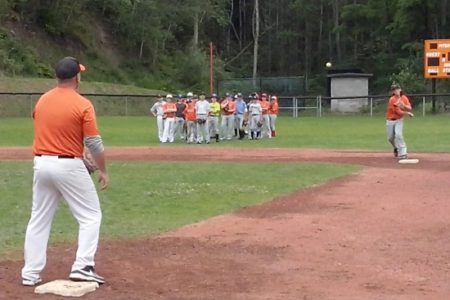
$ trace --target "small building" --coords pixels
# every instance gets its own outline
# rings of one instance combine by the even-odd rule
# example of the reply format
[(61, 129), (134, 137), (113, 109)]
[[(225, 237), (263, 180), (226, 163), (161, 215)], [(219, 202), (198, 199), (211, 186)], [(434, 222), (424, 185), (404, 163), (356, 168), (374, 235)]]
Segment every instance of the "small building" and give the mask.
[[(369, 101), (368, 97), (364, 98), (350, 98), (350, 97), (365, 96), (369, 96), (369, 78), (373, 76), (373, 74), (349, 72), (339, 73), (337, 72), (332, 74), (328, 74), (330, 97), (344, 97), (344, 98), (338, 99), (331, 99), (331, 112), (352, 113), (360, 112), (362, 108), (366, 107)], [(347, 100), (345, 97), (349, 97)]]

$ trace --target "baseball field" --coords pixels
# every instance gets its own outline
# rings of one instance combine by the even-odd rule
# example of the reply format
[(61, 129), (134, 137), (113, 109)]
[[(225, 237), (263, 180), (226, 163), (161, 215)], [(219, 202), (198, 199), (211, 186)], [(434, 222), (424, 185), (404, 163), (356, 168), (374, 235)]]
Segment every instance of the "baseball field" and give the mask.
[[(107, 148), (111, 178), (110, 189), (100, 193), (103, 211), (102, 235), (97, 258), (97, 270), (108, 282), (86, 299), (447, 299), (450, 292), (450, 234), (448, 172), (450, 168), (450, 132), (446, 115), (406, 120), (405, 135), (411, 157), (421, 159), (418, 165), (398, 165), (386, 141), (383, 117), (279, 118), (276, 138), (262, 141), (235, 141), (206, 145), (189, 145), (179, 142), (172, 145), (157, 144), (154, 119), (137, 117), (101, 117), (98, 122)], [(0, 299), (39, 299), (31, 289), (20, 286), (20, 274), (23, 238), (31, 207), (32, 155), (29, 147), (32, 140), (32, 123), (27, 118), (1, 119), (0, 136), (0, 246)], [(77, 227), (66, 206), (61, 204), (53, 225), (47, 267), (43, 275), (44, 282), (66, 277), (75, 254)]]

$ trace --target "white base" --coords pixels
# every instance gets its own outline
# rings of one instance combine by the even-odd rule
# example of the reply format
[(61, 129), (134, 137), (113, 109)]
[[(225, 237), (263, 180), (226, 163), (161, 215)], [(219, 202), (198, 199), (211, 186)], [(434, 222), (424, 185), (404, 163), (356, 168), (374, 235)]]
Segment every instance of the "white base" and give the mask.
[(402, 159), (398, 161), (398, 163), (403, 164), (415, 164), (419, 163), (419, 159)]
[(100, 285), (96, 282), (76, 282), (68, 280), (55, 280), (45, 284), (37, 286), (34, 292), (37, 294), (44, 294), (48, 293), (68, 297), (80, 297), (88, 293), (96, 290)]

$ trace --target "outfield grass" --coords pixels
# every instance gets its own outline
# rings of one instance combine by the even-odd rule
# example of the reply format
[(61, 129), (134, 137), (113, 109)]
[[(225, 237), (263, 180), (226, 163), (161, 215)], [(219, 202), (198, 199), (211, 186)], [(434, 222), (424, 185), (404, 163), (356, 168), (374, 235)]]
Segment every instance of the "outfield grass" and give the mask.
[[(109, 190), (100, 193), (103, 212), (102, 239), (132, 238), (146, 236), (162, 232), (217, 215), (233, 211), (246, 206), (270, 200), (277, 196), (357, 171), (359, 167), (347, 165), (343, 166), (330, 164), (304, 164), (266, 163), (262, 164), (226, 163), (185, 163), (177, 162), (145, 163), (111, 162), (109, 166), (111, 180)], [(24, 234), (30, 213), (31, 203), (32, 167), (30, 162), (0, 162), (0, 193), (2, 197), (0, 204), (0, 257), (16, 257), (23, 244)], [(59, 242), (76, 241), (77, 227), (65, 204), (59, 207), (53, 226), (51, 242)]]
[[(378, 150), (391, 150), (386, 140), (385, 123), (383, 117), (353, 116), (351, 117), (329, 117), (319, 118), (311, 117), (294, 119), (290, 117), (282, 117), (278, 119), (277, 133), (279, 137), (275, 139), (258, 141), (241, 141), (223, 142), (218, 144), (212, 143), (209, 147), (223, 146), (242, 147), (267, 147), (345, 149)], [(155, 118), (147, 117), (100, 117), (98, 121), (103, 138), (107, 146), (149, 146), (174, 147), (185, 144), (179, 141), (173, 145), (161, 145), (157, 142)], [(450, 150), (450, 126), (448, 126), (448, 116), (444, 115), (420, 117), (405, 120), (404, 133), (410, 152), (444, 152)], [(0, 120), (1, 124), (0, 131), (0, 146), (29, 146), (32, 142), (32, 122), (26, 118), (5, 118)]]

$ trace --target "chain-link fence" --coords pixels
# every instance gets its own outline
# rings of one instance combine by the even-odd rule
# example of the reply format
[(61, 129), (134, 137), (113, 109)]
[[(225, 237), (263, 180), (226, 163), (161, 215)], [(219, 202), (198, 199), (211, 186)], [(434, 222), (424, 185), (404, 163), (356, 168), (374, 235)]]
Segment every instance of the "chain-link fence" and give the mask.
[(305, 93), (305, 78), (302, 76), (294, 76), (290, 77), (259, 77), (255, 79), (251, 78), (240, 78), (224, 80), (219, 81), (217, 87), (217, 91), (219, 95), (223, 95), (227, 92), (234, 93), (240, 92), (245, 95), (249, 95), (255, 92), (265, 92), (271, 94), (287, 96), (304, 95)]
[[(157, 95), (122, 95), (100, 94), (84, 94), (94, 105), (97, 115), (102, 116), (138, 116), (149, 115), (151, 106), (157, 101)], [(0, 117), (21, 117), (30, 116), (33, 109), (41, 94), (39, 93), (0, 93)]]
[[(346, 115), (359, 115), (376, 116), (385, 114), (388, 96), (386, 95), (376, 95), (372, 96), (343, 97), (301, 96), (278, 96), (280, 112), (280, 116), (301, 117), (312, 116), (319, 117), (340, 114), (332, 111), (331, 106), (332, 100), (345, 101), (354, 99), (368, 103), (363, 105), (356, 111)], [(157, 99), (156, 95), (151, 96), (147, 95), (119, 95), (97, 94), (85, 94), (86, 97), (91, 100), (96, 110), (97, 115), (102, 116), (141, 116), (148, 115), (151, 107)], [(35, 93), (0, 93), (0, 117), (29, 117), (37, 101), (41, 94)], [(408, 96), (412, 103), (415, 114), (424, 116), (433, 113), (433, 98), (435, 103), (434, 108), (435, 113), (450, 113), (450, 94), (414, 94)]]

